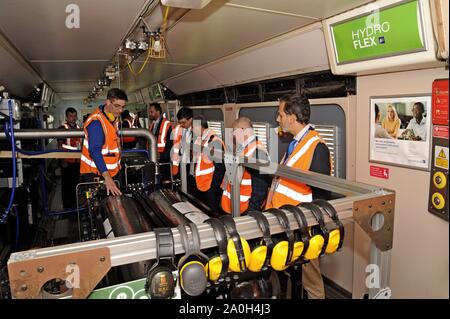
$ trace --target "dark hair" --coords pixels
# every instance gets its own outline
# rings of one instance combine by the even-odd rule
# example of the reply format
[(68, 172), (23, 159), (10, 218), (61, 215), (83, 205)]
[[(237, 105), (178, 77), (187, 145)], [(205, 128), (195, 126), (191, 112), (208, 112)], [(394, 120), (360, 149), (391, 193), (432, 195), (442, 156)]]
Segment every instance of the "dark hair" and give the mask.
[(65, 112), (65, 116), (67, 117), (69, 113), (77, 113), (77, 110), (75, 108), (71, 107), (67, 108)]
[(425, 112), (425, 108), (423, 103), (421, 102), (418, 102), (414, 103), (414, 105), (418, 105), (421, 109), (422, 110), (421, 113), (423, 114)]
[(307, 98), (303, 96), (297, 95), (285, 95), (280, 98), (279, 102), (284, 102), (284, 112), (290, 115), (294, 114), (297, 118), (297, 122), (304, 124), (308, 124), (310, 120), (310, 112), (311, 114), (310, 104)]
[(157, 112), (162, 113), (162, 109), (160, 104), (158, 103), (152, 103), (148, 106), (150, 107), (154, 107), (156, 111), (159, 111)]
[(200, 114), (201, 115), (197, 115), (193, 117), (193, 121), (200, 121), (201, 127), (205, 129), (208, 129), (208, 124), (206, 119), (205, 116)]
[(379, 108), (377, 104), (375, 104), (375, 122), (380, 112)]
[(130, 113), (129, 110), (124, 110), (121, 114), (121, 118), (124, 119), (130, 117)]
[(111, 88), (107, 93), (107, 99), (112, 100), (121, 100), (128, 101), (128, 99), (127, 95), (123, 90), (116, 88)]
[(177, 120), (180, 121), (182, 119), (186, 119), (188, 120), (192, 118), (193, 117), (193, 113), (192, 109), (186, 107), (182, 107), (177, 113)]

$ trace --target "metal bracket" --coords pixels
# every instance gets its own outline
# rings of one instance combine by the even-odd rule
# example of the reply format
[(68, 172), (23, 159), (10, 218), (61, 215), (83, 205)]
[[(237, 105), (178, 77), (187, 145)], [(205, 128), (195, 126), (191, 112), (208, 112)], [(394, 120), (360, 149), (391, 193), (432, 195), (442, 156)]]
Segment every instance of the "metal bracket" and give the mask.
[(237, 172), (237, 170), (240, 164), (239, 162), (239, 158), (236, 157), (232, 154), (228, 153), (224, 153), (224, 162), (226, 170), (227, 181), (232, 185), (234, 185)]
[[(353, 218), (358, 224), (370, 237), (380, 251), (386, 251), (392, 249), (395, 203), (395, 193), (365, 200), (355, 201), (353, 205)], [(376, 230), (372, 229), (372, 219), (376, 216), (382, 214), (384, 222), (383, 222), (380, 229)]]
[(86, 298), (111, 268), (111, 258), (109, 248), (104, 247), (89, 250), (53, 256), (36, 257), (36, 251), (29, 251), (15, 255), (13, 260), (8, 260), (8, 271), (10, 279), (10, 284), (12, 296), (17, 299), (30, 298), (34, 299), (43, 298), (42, 288), (46, 282), (55, 279), (60, 279), (67, 282), (68, 280), (73, 286), (72, 298)]
[(391, 299), (392, 293), (391, 289), (388, 287), (385, 288), (380, 290), (372, 299)]

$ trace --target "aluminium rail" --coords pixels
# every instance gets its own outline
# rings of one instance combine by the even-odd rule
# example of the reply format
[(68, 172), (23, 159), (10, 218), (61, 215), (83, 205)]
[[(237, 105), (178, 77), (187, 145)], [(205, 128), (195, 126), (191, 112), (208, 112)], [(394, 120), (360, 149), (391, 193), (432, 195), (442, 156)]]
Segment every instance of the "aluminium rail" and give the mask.
[[(84, 133), (83, 129), (75, 129), (71, 130), (63, 129), (19, 129), (14, 131), (14, 138), (17, 140), (33, 140), (37, 139), (58, 138), (84, 138)], [(155, 136), (150, 132), (146, 129), (135, 129), (125, 128), (120, 130), (119, 131), (121, 136), (128, 137), (140, 137), (145, 138), (149, 142), (150, 154), (150, 160), (157, 162), (157, 142)], [(5, 132), (0, 132), (0, 140), (7, 139)]]

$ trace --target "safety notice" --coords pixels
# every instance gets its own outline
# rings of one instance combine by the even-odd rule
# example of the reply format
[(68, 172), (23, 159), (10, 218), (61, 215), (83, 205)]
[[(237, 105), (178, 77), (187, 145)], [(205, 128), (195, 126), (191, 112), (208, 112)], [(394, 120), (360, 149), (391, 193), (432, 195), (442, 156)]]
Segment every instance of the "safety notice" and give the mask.
[(449, 149), (448, 147), (436, 146), (435, 149), (435, 161), (434, 166), (448, 170), (449, 168)]
[(385, 179), (389, 179), (389, 169), (387, 168), (382, 167), (378, 166), (370, 165), (370, 176)]

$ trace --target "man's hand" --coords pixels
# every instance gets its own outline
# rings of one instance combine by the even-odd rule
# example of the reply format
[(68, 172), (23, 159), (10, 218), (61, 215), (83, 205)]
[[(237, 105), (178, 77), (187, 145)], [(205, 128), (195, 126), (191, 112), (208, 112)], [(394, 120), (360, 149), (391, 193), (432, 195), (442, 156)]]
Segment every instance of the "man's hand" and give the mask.
[(107, 191), (107, 195), (109, 196), (110, 194), (114, 196), (122, 195), (121, 191), (120, 191), (115, 182), (112, 178), (108, 171), (107, 171), (102, 174), (104, 178)]

